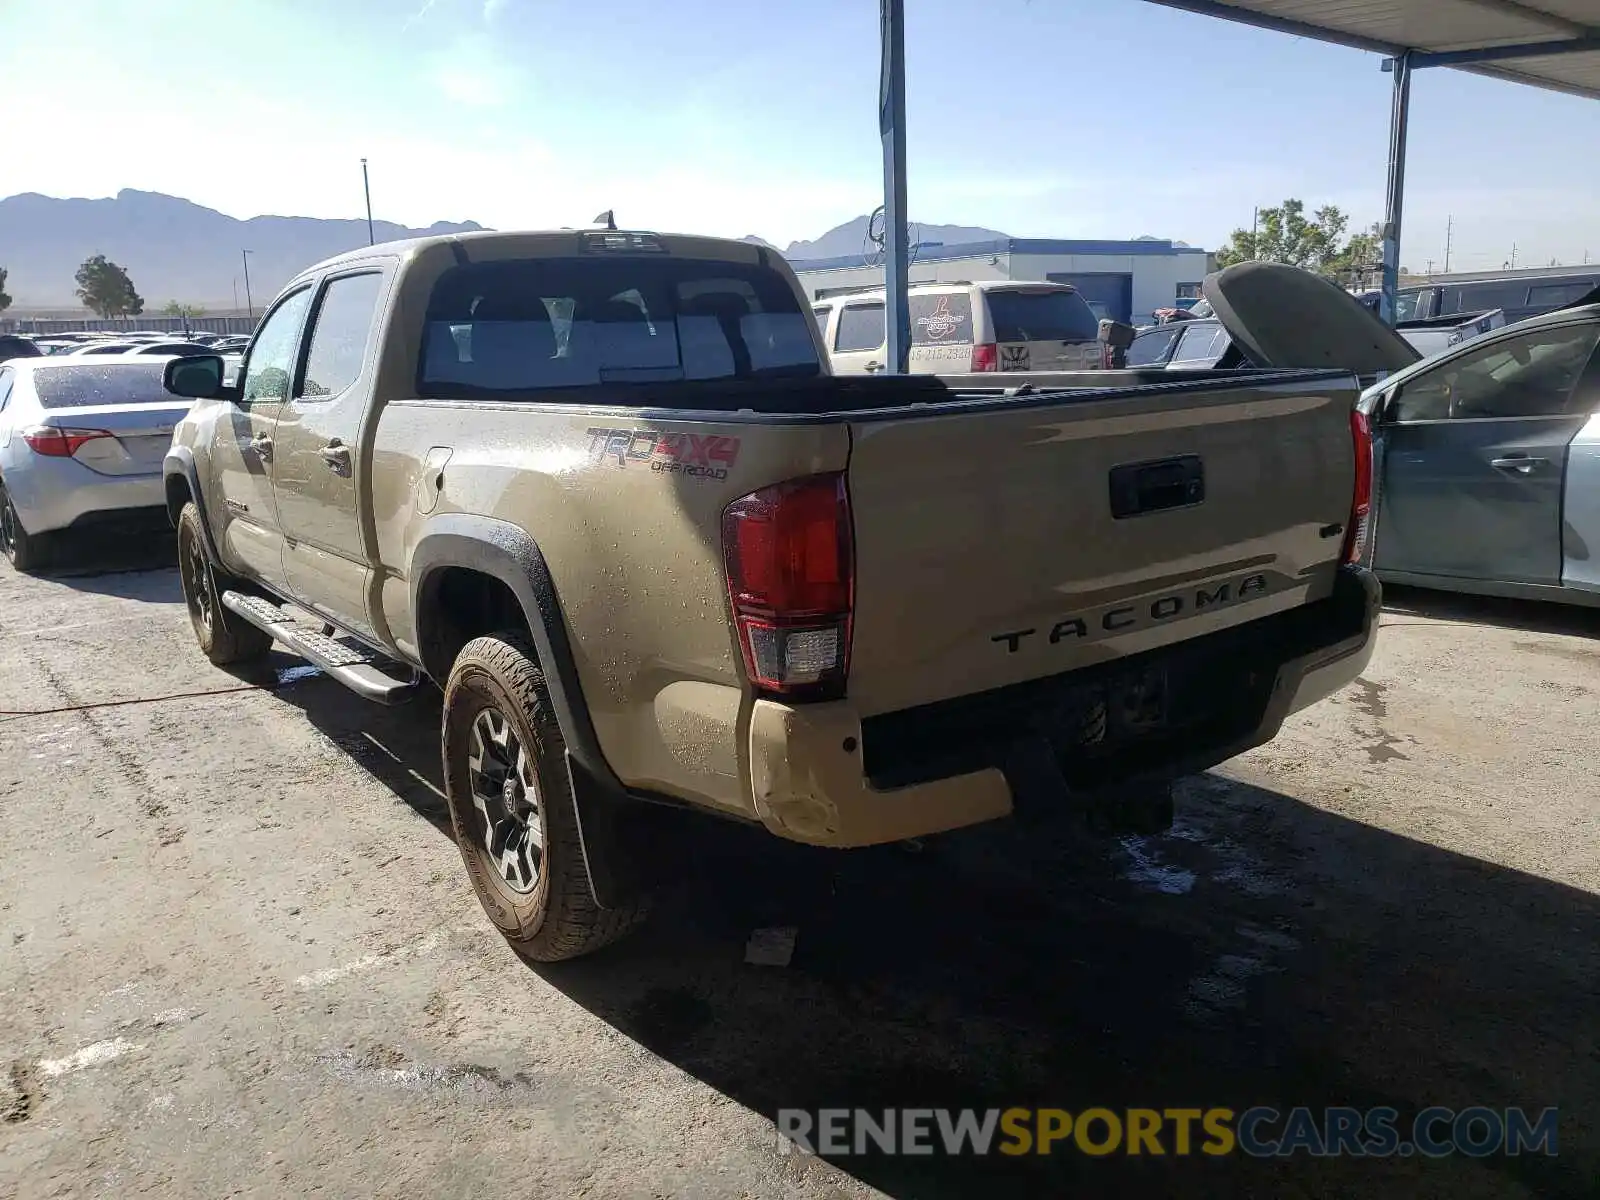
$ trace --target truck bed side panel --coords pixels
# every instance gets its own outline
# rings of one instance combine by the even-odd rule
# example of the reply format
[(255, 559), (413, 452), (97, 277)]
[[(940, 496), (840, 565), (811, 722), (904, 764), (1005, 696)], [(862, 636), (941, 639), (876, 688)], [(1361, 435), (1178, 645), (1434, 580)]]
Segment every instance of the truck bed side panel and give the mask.
[[(532, 534), (554, 577), (584, 693), (603, 753), (620, 780), (629, 786), (706, 799), (746, 813), (750, 806), (737, 753), (749, 708), (729, 618), (719, 518), (730, 500), (777, 481), (845, 467), (849, 437), (843, 424), (775, 425), (644, 419), (638, 412), (490, 402), (402, 401), (385, 406), (376, 433), (372, 504), (381, 559), (387, 574), (380, 605), (396, 640), (414, 648), (418, 637), (409, 613), (407, 565), (432, 516), (447, 513), (479, 514), (512, 523)], [(423, 470), (425, 461), (449, 449), (442, 471)], [(445, 481), (436, 498), (429, 495), (440, 473)]]

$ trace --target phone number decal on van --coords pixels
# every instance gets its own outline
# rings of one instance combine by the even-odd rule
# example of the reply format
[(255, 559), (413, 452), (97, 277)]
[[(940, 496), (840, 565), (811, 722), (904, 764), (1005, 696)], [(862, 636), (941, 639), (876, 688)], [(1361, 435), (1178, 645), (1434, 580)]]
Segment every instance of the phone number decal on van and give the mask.
[(702, 435), (677, 432), (591, 427), (586, 431), (591, 439), (589, 451), (592, 462), (603, 463), (613, 459), (619, 468), (635, 464), (648, 464), (653, 472), (684, 475), (691, 478), (723, 480), (727, 478), (729, 468), (735, 465), (740, 449), (740, 438), (721, 435)]

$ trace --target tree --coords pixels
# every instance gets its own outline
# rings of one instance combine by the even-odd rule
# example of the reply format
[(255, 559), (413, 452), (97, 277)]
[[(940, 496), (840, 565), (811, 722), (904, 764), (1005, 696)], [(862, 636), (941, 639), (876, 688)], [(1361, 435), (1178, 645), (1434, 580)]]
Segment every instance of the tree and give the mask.
[(126, 270), (120, 266), (107, 260), (103, 254), (97, 254), (85, 260), (76, 273), (77, 294), (86, 306), (101, 317), (116, 317), (142, 314), (144, 307), (143, 299), (138, 295)]
[(12, 303), (12, 298), (4, 291), (7, 279), (7, 272), (5, 268), (0, 268), (0, 313), (9, 308)]
[(191, 304), (181, 303), (175, 300), (170, 300), (163, 309), (163, 315), (170, 317), (193, 318), (203, 316), (206, 310), (202, 306)]
[(1236, 228), (1228, 243), (1216, 254), (1219, 267), (1249, 260), (1279, 262), (1348, 280), (1353, 270), (1376, 262), (1382, 235), (1378, 226), (1343, 241), (1349, 218), (1337, 206), (1321, 206), (1307, 218), (1302, 200), (1289, 198), (1277, 206), (1258, 210), (1253, 229)]
[(1382, 260), (1382, 225), (1375, 223), (1368, 231), (1353, 235), (1342, 250), (1326, 265), (1325, 272), (1341, 283), (1358, 289), (1376, 285), (1381, 276)]

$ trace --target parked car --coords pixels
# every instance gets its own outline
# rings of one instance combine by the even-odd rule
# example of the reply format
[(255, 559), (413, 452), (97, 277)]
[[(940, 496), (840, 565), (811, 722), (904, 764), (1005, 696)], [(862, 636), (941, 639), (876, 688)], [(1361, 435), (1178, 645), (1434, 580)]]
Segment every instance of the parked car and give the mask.
[[(1245, 263), (1206, 282), (1233, 334), (1262, 363), (1282, 356), (1347, 364), (1342, 370), (1268, 370), (1145, 383), (1116, 372), (831, 377), (802, 291), (782, 257), (746, 243), (623, 231), (464, 234), (363, 248), (301, 271), (267, 310), (233, 388), (217, 355), (169, 360), (168, 388), (201, 401), (178, 425), (165, 466), (187, 611), (200, 649), (219, 665), (263, 655), (275, 641), (366, 699), (397, 703), (431, 680), (443, 688), (442, 757), (452, 828), (483, 909), (524, 955), (549, 960), (587, 953), (628, 931), (662, 855), (640, 833), (650, 799), (748, 821), (786, 838), (833, 848), (881, 843), (999, 818), (1017, 807), (1081, 805), (1144, 829), (1171, 822), (1171, 779), (1273, 738), (1285, 717), (1351, 682), (1371, 655), (1380, 595), (1371, 573), (1358, 567), (1372, 461), (1355, 376), (1392, 368), (1413, 352), (1343, 292), (1292, 268)], [(939, 304), (919, 305), (943, 323), (979, 313)], [(1306, 318), (1286, 331), (1273, 322), (1287, 308)]]
[(1500, 308), (1510, 324), (1576, 304), (1600, 287), (1600, 268), (1584, 267), (1479, 275), (1469, 278), (1441, 278), (1426, 284), (1399, 289), (1396, 300), (1396, 321), (1409, 321), (1460, 314), (1463, 318), (1471, 313)]
[(171, 355), (175, 356), (214, 353), (214, 348), (206, 344), (190, 341), (156, 341), (137, 346), (127, 353), (148, 356)]
[(65, 354), (78, 347), (81, 343), (52, 336), (51, 338), (35, 340), (35, 344), (42, 354), (47, 355)]
[(1438, 589), (1600, 606), (1600, 354), (1600, 303), (1562, 310), (1509, 326), (1399, 372), (1367, 391), (1360, 402), (1375, 429), (1377, 486), (1376, 533), (1367, 558), (1384, 580)]
[(66, 357), (121, 355), (140, 348), (140, 343), (128, 341), (97, 340), (85, 343), (72, 350), (66, 352)]
[[(1149, 368), (1165, 366), (1175, 369), (1250, 365), (1247, 356), (1234, 350), (1226, 329), (1213, 317), (1190, 318), (1144, 327), (1137, 332), (1127, 351), (1126, 366)], [(1477, 314), (1464, 321), (1451, 317), (1403, 323), (1395, 327), (1397, 333), (1415, 348), (1419, 356), (1427, 356), (1504, 325), (1504, 316), (1497, 310), (1487, 313)]]
[(1227, 362), (1232, 344), (1226, 328), (1215, 318), (1186, 317), (1142, 329), (1136, 333), (1126, 352), (1127, 368), (1171, 367), (1176, 369), (1215, 368), (1225, 365), (1243, 365), (1242, 356), (1235, 354), (1233, 364)]
[(0, 362), (16, 359), (38, 357), (44, 353), (32, 339), (16, 335), (0, 335)]
[(87, 360), (69, 355), (16, 360), (0, 366), (0, 545), (15, 568), (27, 571), (46, 564), (54, 541), (68, 532), (96, 524), (158, 525), (164, 511), (162, 465), (175, 425), (189, 408), (162, 388), (164, 362), (156, 360)]
[[(914, 374), (1097, 369), (1101, 364), (1098, 317), (1075, 288), (1065, 284), (992, 281), (914, 285), (909, 292), (912, 332), (908, 369)], [(872, 374), (884, 369), (887, 357), (884, 291), (878, 290), (825, 299), (812, 306), (835, 375)]]

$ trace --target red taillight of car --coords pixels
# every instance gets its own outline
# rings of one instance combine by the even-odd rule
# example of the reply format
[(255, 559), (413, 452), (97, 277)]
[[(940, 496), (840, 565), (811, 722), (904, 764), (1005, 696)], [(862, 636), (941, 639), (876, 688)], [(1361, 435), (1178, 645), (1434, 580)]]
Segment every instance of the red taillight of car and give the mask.
[(1352, 411), (1350, 416), (1355, 472), (1352, 506), (1343, 549), (1343, 563), (1358, 564), (1364, 556), (1371, 518), (1374, 469), (1373, 465), (1374, 451), (1370, 422), (1366, 412)]
[(114, 436), (110, 431), (90, 429), (63, 428), (44, 426), (36, 426), (22, 431), (22, 439), (34, 452), (43, 456), (64, 458), (73, 456), (81, 446), (91, 441)]
[(975, 344), (972, 351), (970, 371), (975, 373), (980, 372), (990, 372), (998, 370), (998, 344), (990, 343), (988, 344)]
[(853, 602), (853, 548), (851, 508), (843, 474), (829, 473), (787, 481), (741, 497), (727, 506), (722, 516), (722, 539), (732, 615), (749, 678), (758, 690), (789, 699), (835, 699), (844, 695), (849, 663)]

